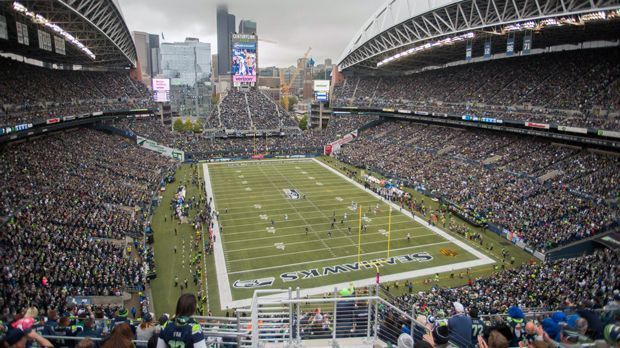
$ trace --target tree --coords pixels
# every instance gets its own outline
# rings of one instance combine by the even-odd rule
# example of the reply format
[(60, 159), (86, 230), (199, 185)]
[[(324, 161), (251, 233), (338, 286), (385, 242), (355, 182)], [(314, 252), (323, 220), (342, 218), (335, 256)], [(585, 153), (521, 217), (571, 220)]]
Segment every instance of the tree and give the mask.
[(289, 101), (289, 110), (293, 110), (295, 105), (298, 103), (298, 100), (296, 96), (290, 96), (288, 97)]
[(173, 125), (173, 129), (178, 132), (183, 132), (184, 130), (184, 126), (183, 121), (179, 118), (178, 118), (174, 121)]
[(193, 125), (193, 130), (191, 130), (195, 133), (201, 133), (202, 131), (202, 127), (200, 122), (196, 121)]
[(191, 119), (187, 118), (183, 125), (183, 131), (186, 132), (192, 132), (194, 128), (194, 126), (191, 120)]
[(308, 126), (308, 118), (307, 114), (304, 114), (304, 115), (299, 122), (298, 125), (301, 130), (306, 130)]

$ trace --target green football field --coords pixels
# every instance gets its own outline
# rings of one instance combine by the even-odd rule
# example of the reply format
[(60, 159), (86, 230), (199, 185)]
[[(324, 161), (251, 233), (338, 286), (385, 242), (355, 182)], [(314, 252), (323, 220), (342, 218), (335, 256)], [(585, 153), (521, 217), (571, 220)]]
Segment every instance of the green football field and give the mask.
[(419, 218), (415, 221), (409, 212), (401, 211), (397, 205), (390, 205), (325, 164), (313, 159), (246, 161), (203, 164), (207, 195), (214, 198), (219, 217), (215, 230), (216, 239), (214, 260), (217, 276), (217, 287), (208, 284), (210, 289), (217, 288), (221, 308), (247, 305), (256, 289), (281, 289), (301, 287), (302, 294), (313, 295), (331, 291), (334, 287), (363, 286), (375, 283), (376, 266), (380, 268), (381, 282), (420, 277), (432, 278), (434, 274), (460, 270), (494, 263), (492, 259), (463, 242), (428, 224)]

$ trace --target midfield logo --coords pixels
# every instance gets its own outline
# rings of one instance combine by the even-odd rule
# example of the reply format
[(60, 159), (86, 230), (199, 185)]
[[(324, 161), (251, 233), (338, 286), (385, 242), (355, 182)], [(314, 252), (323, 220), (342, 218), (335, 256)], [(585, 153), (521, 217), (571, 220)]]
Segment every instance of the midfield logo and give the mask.
[(297, 190), (293, 189), (283, 189), (283, 190), (289, 199), (296, 200), (300, 199), (301, 195), (300, 194)]

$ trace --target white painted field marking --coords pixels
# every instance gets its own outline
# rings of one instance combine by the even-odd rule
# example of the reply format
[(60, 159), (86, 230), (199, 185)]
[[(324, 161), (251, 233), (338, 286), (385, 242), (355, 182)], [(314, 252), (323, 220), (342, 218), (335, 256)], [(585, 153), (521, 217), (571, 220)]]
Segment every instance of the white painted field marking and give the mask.
[(301, 171), (301, 173), (305, 175), (305, 174), (309, 174), (305, 171)]
[(299, 166), (295, 166), (295, 169), (300, 169), (300, 167)]
[(335, 199), (340, 202), (344, 201), (342, 200), (344, 199), (340, 197), (336, 197)]
[(372, 219), (364, 215), (362, 219), (364, 222), (372, 222)]
[(246, 186), (245, 191), (251, 191), (253, 190), (249, 187), (247, 187)]
[(387, 236), (387, 231), (384, 229), (379, 229), (378, 232), (384, 236)]
[(285, 250), (285, 244), (282, 242), (278, 242), (280, 243), (274, 243), (275, 248), (281, 250)]
[(254, 208), (257, 209), (261, 209), (262, 208), (261, 204), (254, 204)]
[(237, 177), (241, 178), (244, 178), (244, 175), (240, 175)]
[(246, 184), (249, 182), (245, 180), (241, 182), (243, 183), (241, 184)]
[(323, 183), (319, 182), (316, 182), (316, 185), (321, 186), (323, 186)]
[(312, 176), (309, 176), (308, 178), (309, 180), (313, 180), (316, 178)]
[(238, 173), (241, 173), (241, 170), (237, 170), (234, 172)]
[(268, 215), (266, 214), (261, 214), (260, 213), (259, 218), (263, 220), (268, 220)]
[(266, 231), (269, 233), (275, 234), (276, 230), (275, 227), (271, 226), (267, 227), (266, 226)]

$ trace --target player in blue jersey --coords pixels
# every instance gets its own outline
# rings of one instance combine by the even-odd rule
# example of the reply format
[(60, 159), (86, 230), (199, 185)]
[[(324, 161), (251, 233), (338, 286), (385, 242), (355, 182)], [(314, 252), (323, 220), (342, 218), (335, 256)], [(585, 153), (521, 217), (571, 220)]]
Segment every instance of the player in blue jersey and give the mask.
[(166, 323), (160, 334), (156, 348), (206, 348), (206, 342), (200, 326), (190, 317), (195, 314), (197, 303), (196, 297), (192, 294), (183, 294), (178, 298), (176, 309), (176, 314), (174, 319)]

